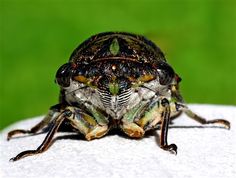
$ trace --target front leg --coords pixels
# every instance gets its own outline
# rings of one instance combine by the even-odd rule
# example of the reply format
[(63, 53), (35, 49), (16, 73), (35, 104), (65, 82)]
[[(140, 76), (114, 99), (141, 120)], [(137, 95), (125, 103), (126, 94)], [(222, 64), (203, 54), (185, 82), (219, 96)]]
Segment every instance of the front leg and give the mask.
[(73, 128), (84, 135), (86, 139), (86, 140), (90, 140), (102, 137), (103, 136), (109, 131), (108, 122), (108, 120), (106, 116), (105, 116), (99, 111), (93, 107), (89, 105), (88, 104), (86, 109), (82, 109), (74, 107), (73, 108), (73, 112), (75, 113), (75, 117), (69, 119), (69, 121)]
[(133, 108), (129, 111), (123, 116), (121, 124), (119, 125), (122, 131), (130, 137), (133, 138), (140, 138), (144, 136), (145, 132), (144, 128), (139, 124), (136, 122), (135, 121), (136, 118), (140, 118), (140, 114), (144, 113), (146, 109), (148, 103), (142, 102), (141, 103)]
[(166, 98), (162, 98), (164, 99), (155, 99), (149, 103), (144, 106), (141, 113), (140, 117), (136, 117), (135, 122), (142, 128), (146, 131), (151, 130), (157, 128), (158, 125), (161, 124), (160, 143), (160, 147), (165, 150), (169, 151), (172, 153), (177, 154), (177, 146), (174, 144), (170, 144), (169, 146), (167, 140), (169, 124), (170, 120), (171, 112), (171, 108), (169, 102)]
[(165, 98), (161, 100), (157, 98), (156, 98), (151, 101), (152, 102), (143, 101), (138, 105), (136, 106), (124, 115), (123, 120), (122, 118), (121, 128), (127, 135), (131, 137), (140, 138), (144, 136), (145, 132), (146, 131), (154, 129), (158, 126), (157, 125), (161, 124), (161, 126), (160, 147), (165, 150), (169, 151), (176, 154), (177, 152), (177, 145), (173, 144), (168, 145), (167, 141), (168, 129), (170, 118), (170, 106), (169, 101)]

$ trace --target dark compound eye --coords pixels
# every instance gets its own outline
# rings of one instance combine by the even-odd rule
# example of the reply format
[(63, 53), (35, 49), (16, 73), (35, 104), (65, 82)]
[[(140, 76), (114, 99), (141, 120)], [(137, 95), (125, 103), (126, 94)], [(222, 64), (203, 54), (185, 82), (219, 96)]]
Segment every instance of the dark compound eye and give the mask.
[(73, 67), (71, 63), (67, 63), (63, 65), (58, 69), (58, 70), (56, 74), (56, 81), (60, 86), (65, 87), (69, 87), (70, 83), (70, 80), (73, 74)]
[(159, 80), (161, 85), (166, 85), (170, 84), (175, 75), (174, 70), (166, 63), (162, 63), (158, 65), (158, 69), (157, 74), (158, 72)]

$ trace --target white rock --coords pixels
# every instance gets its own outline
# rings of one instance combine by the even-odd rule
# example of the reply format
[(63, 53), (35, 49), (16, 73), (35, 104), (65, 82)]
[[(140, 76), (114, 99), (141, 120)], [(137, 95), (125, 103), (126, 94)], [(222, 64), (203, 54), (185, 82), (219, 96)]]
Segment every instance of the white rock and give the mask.
[[(27, 136), (15, 138), (8, 142), (6, 139), (7, 132), (13, 129), (26, 129), (30, 128), (39, 121), (42, 117), (23, 121), (15, 124), (5, 129), (1, 133), (0, 148), (1, 149), (0, 164), (0, 177), (5, 178), (16, 177), (14, 178), (51, 177), (63, 178), (72, 177), (84, 178), (91, 177), (101, 178), (112, 177), (128, 177), (167, 178), (171, 177), (178, 178), (188, 177), (231, 178), (236, 177), (236, 130), (235, 126), (236, 122), (236, 106), (198, 105), (189, 105), (193, 110), (203, 116), (209, 119), (220, 118), (225, 118), (231, 122), (231, 130), (216, 128), (211, 126), (195, 127), (201, 125), (183, 115), (179, 119), (175, 120), (169, 131), (168, 139), (169, 143), (175, 143), (178, 147), (178, 153), (176, 156), (160, 149), (156, 141), (155, 135), (151, 135), (139, 140), (130, 139), (122, 136), (114, 135), (106, 136), (100, 139), (89, 141), (81, 139), (76, 140), (70, 138), (57, 140), (46, 152), (34, 156), (30, 156), (16, 162), (9, 162), (10, 158), (16, 156), (19, 152), (30, 149), (35, 149), (40, 145), (46, 134), (40, 134), (33, 136)], [(56, 136), (67, 135), (71, 133), (58, 133)]]

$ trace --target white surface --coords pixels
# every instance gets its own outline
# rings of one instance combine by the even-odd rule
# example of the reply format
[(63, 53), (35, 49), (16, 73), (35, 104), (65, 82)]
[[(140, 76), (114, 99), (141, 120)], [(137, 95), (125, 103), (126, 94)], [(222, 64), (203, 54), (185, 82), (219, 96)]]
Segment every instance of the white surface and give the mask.
[[(22, 151), (29, 149), (36, 149), (44, 139), (45, 134), (23, 137), (6, 141), (6, 135), (9, 130), (23, 128), (27, 129), (32, 127), (41, 118), (38, 118), (17, 123), (5, 129), (1, 134), (0, 147), (1, 151), (0, 164), (0, 177), (6, 178), (13, 177), (21, 178), (34, 177), (64, 177), (79, 177), (83, 178), (88, 177), (136, 177), (170, 178), (187, 177), (232, 178), (236, 176), (236, 130), (235, 126), (236, 122), (236, 106), (195, 105), (189, 105), (193, 110), (203, 116), (209, 119), (218, 118), (225, 118), (231, 122), (231, 130), (216, 128), (209, 126), (188, 128), (184, 126), (198, 126), (201, 125), (183, 115), (175, 121), (173, 126), (169, 129), (168, 143), (175, 143), (178, 147), (178, 153), (176, 156), (160, 149), (153, 134), (140, 140), (129, 139), (118, 135), (106, 136), (100, 139), (90, 141), (70, 139), (62, 139), (58, 140), (44, 153), (33, 156), (27, 157), (16, 162), (9, 162), (9, 159)], [(57, 136), (61, 135), (66, 133), (58, 133)], [(174, 126), (183, 126), (179, 128)]]

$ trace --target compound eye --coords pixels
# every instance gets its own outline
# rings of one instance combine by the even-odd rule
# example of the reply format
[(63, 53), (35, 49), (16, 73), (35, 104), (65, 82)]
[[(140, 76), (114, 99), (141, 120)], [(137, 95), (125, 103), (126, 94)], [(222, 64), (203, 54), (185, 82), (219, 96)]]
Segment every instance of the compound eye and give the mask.
[(160, 64), (159, 64), (157, 72), (159, 77), (159, 81), (161, 85), (167, 85), (171, 83), (175, 75), (175, 73), (173, 69), (167, 64), (166, 63), (162, 63)]
[(65, 87), (69, 87), (70, 83), (70, 80), (73, 74), (73, 69), (71, 63), (67, 63), (63, 65), (58, 69), (58, 70), (56, 74), (56, 84), (57, 82), (60, 86)]

